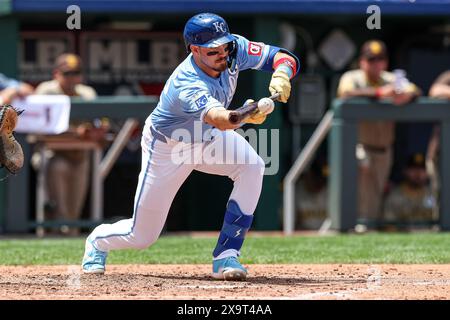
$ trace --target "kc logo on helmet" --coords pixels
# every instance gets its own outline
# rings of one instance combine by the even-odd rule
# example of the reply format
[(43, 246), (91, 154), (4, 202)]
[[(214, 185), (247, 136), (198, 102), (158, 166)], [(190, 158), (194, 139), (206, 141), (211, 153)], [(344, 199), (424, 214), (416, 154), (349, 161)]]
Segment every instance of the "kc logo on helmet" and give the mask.
[(262, 53), (262, 44), (260, 44), (253, 42), (249, 42), (248, 53), (250, 55), (260, 56)]
[(224, 33), (227, 32), (227, 29), (223, 22), (216, 21), (218, 22), (214, 22), (213, 24), (216, 30), (216, 32), (220, 32)]

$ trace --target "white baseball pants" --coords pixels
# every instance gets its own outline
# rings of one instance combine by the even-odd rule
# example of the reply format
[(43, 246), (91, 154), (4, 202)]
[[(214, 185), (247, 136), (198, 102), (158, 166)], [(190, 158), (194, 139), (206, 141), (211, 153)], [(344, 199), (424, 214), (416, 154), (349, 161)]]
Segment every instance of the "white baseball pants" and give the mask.
[[(257, 205), (261, 190), (265, 164), (252, 147), (244, 138), (232, 130), (222, 131), (214, 129), (215, 138), (211, 142), (197, 143), (187, 143), (166, 139), (153, 129), (149, 122), (144, 128), (141, 144), (142, 148), (142, 164), (135, 196), (133, 217), (110, 224), (103, 224), (97, 227), (89, 237), (97, 249), (106, 252), (117, 249), (134, 248), (142, 249), (148, 247), (157, 240), (165, 223), (170, 206), (177, 192), (190, 173), (194, 170), (217, 175), (227, 176), (235, 182), (230, 198), (236, 200), (244, 214), (252, 215)], [(235, 255), (235, 252), (224, 252), (220, 258), (230, 255)]]

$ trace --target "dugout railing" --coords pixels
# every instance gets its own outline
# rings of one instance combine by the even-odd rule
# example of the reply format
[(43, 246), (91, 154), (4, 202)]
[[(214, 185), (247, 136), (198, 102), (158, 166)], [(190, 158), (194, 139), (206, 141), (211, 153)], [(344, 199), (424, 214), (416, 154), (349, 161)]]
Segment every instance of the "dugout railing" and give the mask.
[[(325, 131), (329, 130), (328, 153), (330, 168), (329, 185), (328, 213), (331, 223), (331, 228), (343, 232), (352, 231), (357, 223), (357, 181), (358, 167), (355, 152), (357, 141), (357, 123), (362, 120), (389, 120), (399, 122), (431, 122), (440, 124), (441, 128), (439, 159), (440, 170), (439, 209), (439, 225), (441, 230), (450, 231), (450, 199), (449, 195), (450, 181), (450, 101), (421, 97), (414, 102), (404, 106), (395, 106), (388, 101), (376, 102), (372, 100), (362, 98), (345, 100), (335, 99), (332, 104), (333, 120), (326, 126)], [(293, 197), (284, 197), (284, 213), (283, 230), (285, 234), (290, 234), (294, 231), (295, 219), (295, 206), (294, 201), (302, 201)], [(290, 172), (290, 176), (295, 178), (300, 176), (301, 172), (306, 166), (305, 160), (312, 158), (312, 154), (301, 154), (298, 159), (305, 159)], [(323, 139), (315, 138), (312, 146), (304, 152), (314, 152)], [(295, 186), (295, 179), (290, 179), (287, 183), (292, 191)], [(323, 127), (318, 126), (317, 131), (320, 131), (320, 136), (326, 135)]]
[[(341, 231), (348, 231), (353, 229), (357, 220), (357, 164), (355, 156), (355, 150), (357, 138), (357, 123), (361, 120), (390, 120), (408, 122), (433, 122), (441, 124), (440, 177), (440, 206), (439, 223), (442, 230), (450, 230), (450, 200), (448, 196), (449, 188), (450, 168), (448, 164), (450, 153), (450, 101), (431, 99), (423, 97), (406, 106), (393, 106), (388, 101), (379, 103), (366, 99), (354, 99), (346, 101), (337, 99), (333, 102), (332, 110), (334, 114), (331, 124), (329, 140), (329, 159), (330, 167), (328, 212), (332, 223), (331, 228)], [(134, 119), (143, 122), (156, 105), (159, 97), (101, 97), (92, 101), (72, 100), (71, 119), (85, 120), (105, 117), (123, 119)], [(21, 172), (12, 178), (5, 180), (6, 189), (3, 195), (3, 228), (0, 232), (25, 232), (36, 227), (52, 225), (53, 224), (29, 219), (31, 192), (35, 192), (34, 188), (29, 188), (30, 167), (25, 165)], [(72, 224), (82, 226), (90, 226), (94, 225), (103, 218), (101, 204), (103, 200), (100, 189), (98, 197), (93, 197), (97, 203), (91, 203), (91, 219), (77, 221)], [(25, 159), (31, 159), (32, 147), (26, 140), (25, 135), (16, 135), (24, 148)], [(287, 233), (293, 232), (294, 212), (290, 211), (286, 213), (291, 216), (291, 225), (287, 227), (285, 218), (283, 229)], [(100, 184), (103, 180), (97, 180), (97, 188)], [(104, 168), (103, 173), (107, 172), (108, 168)]]

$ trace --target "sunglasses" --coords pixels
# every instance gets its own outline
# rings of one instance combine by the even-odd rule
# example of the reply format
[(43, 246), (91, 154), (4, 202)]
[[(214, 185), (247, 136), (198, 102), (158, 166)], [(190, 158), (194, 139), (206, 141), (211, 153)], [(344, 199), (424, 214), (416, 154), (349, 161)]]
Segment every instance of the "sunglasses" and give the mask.
[(370, 57), (372, 58), (368, 58), (367, 61), (371, 63), (374, 62), (383, 61), (387, 60), (383, 57)]
[(81, 72), (79, 71), (65, 71), (67, 72), (63, 72), (61, 73), (65, 76), (77, 76), (81, 75)]
[[(219, 51), (210, 51), (205, 54), (208, 56), (214, 56), (219, 54)], [(230, 46), (226, 46), (224, 49), (225, 52), (228, 52), (230, 50)]]

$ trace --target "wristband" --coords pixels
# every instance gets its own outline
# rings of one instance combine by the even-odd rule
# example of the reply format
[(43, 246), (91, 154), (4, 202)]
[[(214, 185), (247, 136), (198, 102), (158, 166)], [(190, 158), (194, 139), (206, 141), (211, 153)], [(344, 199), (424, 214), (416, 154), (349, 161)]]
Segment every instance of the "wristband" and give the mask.
[(289, 78), (293, 78), (295, 76), (297, 68), (296, 66), (296, 62), (293, 58), (289, 57), (283, 57), (276, 62), (274, 66), (274, 70), (276, 70), (280, 67), (284, 66), (290, 69), (292, 71), (287, 74), (291, 77)]
[(291, 68), (285, 64), (283, 64), (278, 67), (277, 67), (275, 71), (281, 71), (287, 74), (290, 80), (293, 76), (293, 72)]

